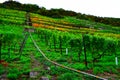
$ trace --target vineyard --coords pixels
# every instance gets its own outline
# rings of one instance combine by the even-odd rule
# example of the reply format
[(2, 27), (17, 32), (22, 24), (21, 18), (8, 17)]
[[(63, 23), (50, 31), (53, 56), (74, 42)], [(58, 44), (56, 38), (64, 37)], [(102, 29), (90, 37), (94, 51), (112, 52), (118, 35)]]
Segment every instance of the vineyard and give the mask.
[[(115, 26), (112, 26), (100, 23), (88, 21), (89, 20), (79, 20), (73, 17), (66, 17), (62, 19), (56, 19), (47, 17), (32, 13), (28, 13), (23, 11), (12, 10), (8, 9), (0, 8), (0, 79), (15, 80), (44, 80), (43, 78), (47, 79), (48, 80), (98, 80), (102, 79), (115, 80), (119, 80), (120, 78), (120, 28)], [(79, 73), (83, 71), (86, 73), (96, 75), (95, 77)], [(69, 70), (71, 69), (75, 69), (76, 71)], [(43, 54), (40, 53), (40, 49), (42, 52)], [(63, 66), (58, 66), (59, 64)], [(54, 64), (52, 63), (57, 62)]]

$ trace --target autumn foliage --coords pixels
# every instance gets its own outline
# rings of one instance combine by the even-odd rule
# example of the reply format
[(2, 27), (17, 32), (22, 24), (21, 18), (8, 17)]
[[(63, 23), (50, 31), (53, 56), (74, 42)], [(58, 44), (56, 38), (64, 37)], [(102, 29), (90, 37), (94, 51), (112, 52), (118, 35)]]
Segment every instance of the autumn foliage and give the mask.
[(8, 65), (8, 62), (7, 62), (4, 60), (0, 60), (0, 64), (1, 64), (5, 67), (9, 66)]

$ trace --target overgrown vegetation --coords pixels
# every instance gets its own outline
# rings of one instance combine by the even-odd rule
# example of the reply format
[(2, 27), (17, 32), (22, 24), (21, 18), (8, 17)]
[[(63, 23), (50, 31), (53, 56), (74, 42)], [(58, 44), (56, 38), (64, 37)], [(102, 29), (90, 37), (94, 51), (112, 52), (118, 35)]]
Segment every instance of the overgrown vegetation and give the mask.
[[(37, 68), (32, 68), (36, 71), (40, 72), (38, 78), (38, 80), (41, 76), (45, 76), (49, 78), (49, 79), (56, 78), (59, 80), (78, 80), (83, 79), (90, 80), (97, 79), (92, 77), (76, 73), (66, 69), (57, 66), (52, 64), (46, 60), (45, 59), (36, 49), (33, 44), (29, 36), (27, 40), (26, 39), (26, 43), (23, 49), (22, 54), (20, 54), (20, 49), (22, 41), (25, 39), (25, 35), (28, 33), (23, 29), (28, 28), (32, 28), (33, 26), (36, 30), (34, 34), (33, 32), (32, 35), (35, 40), (37, 44), (49, 59), (50, 59), (66, 66), (74, 68), (78, 70), (80, 70), (93, 74), (97, 75), (101, 75), (103, 77), (113, 79), (119, 79), (120, 67), (119, 57), (120, 55), (120, 31), (119, 33), (120, 28), (118, 27), (103, 24), (90, 21), (81, 19), (82, 20), (79, 20), (73, 17), (64, 17), (64, 19), (56, 19), (43, 16), (36, 14), (31, 13), (30, 15), (31, 15), (32, 26), (26, 26), (26, 12), (22, 11), (0, 8), (0, 15), (2, 16), (0, 19), (1, 22), (0, 27), (0, 55), (1, 53), (0, 60), (1, 58), (0, 65), (0, 75), (6, 74), (7, 78), (11, 80), (22, 79), (20, 80), (24, 79), (28, 80), (30, 72), (32, 71), (31, 67), (34, 62), (32, 62), (34, 61), (30, 58), (32, 54), (35, 58), (40, 64)], [(75, 27), (74, 24), (79, 25), (79, 24), (84, 26), (78, 27), (80, 26)], [(118, 58), (118, 64), (115, 63), (116, 57)], [(45, 68), (48, 67), (50, 68), (50, 70)], [(15, 14), (20, 14), (18, 15)], [(91, 26), (89, 27), (86, 26)]]

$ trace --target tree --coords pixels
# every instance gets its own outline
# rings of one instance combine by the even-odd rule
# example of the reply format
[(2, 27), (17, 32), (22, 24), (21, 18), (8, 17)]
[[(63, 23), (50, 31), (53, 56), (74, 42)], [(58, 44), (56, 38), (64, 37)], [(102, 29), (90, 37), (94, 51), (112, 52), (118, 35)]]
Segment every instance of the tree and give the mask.
[(48, 15), (48, 10), (44, 7), (40, 7), (38, 11), (37, 12), (38, 14), (46, 16)]
[(38, 6), (34, 4), (23, 4), (22, 6), (22, 10), (29, 12), (31, 12), (35, 13), (39, 10), (39, 6)]
[(5, 1), (3, 4), (3, 6), (4, 8), (15, 9), (19, 10), (20, 9), (22, 4), (16, 1), (8, 0), (10, 1)]

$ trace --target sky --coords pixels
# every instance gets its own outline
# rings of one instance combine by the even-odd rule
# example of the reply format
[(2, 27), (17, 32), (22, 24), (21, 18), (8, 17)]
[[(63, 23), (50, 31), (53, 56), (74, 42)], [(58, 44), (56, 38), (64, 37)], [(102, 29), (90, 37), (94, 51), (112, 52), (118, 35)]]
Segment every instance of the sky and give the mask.
[[(66, 10), (71, 10), (76, 12), (80, 12), (80, 13), (92, 15), (102, 17), (111, 17), (120, 18), (120, 0), (15, 0), (13, 1), (17, 1), (21, 3), (25, 3), (36, 4), (41, 7), (45, 7), (46, 9), (57, 8), (62, 8)], [(3, 2), (8, 0), (0, 0), (0, 4), (1, 3)]]

